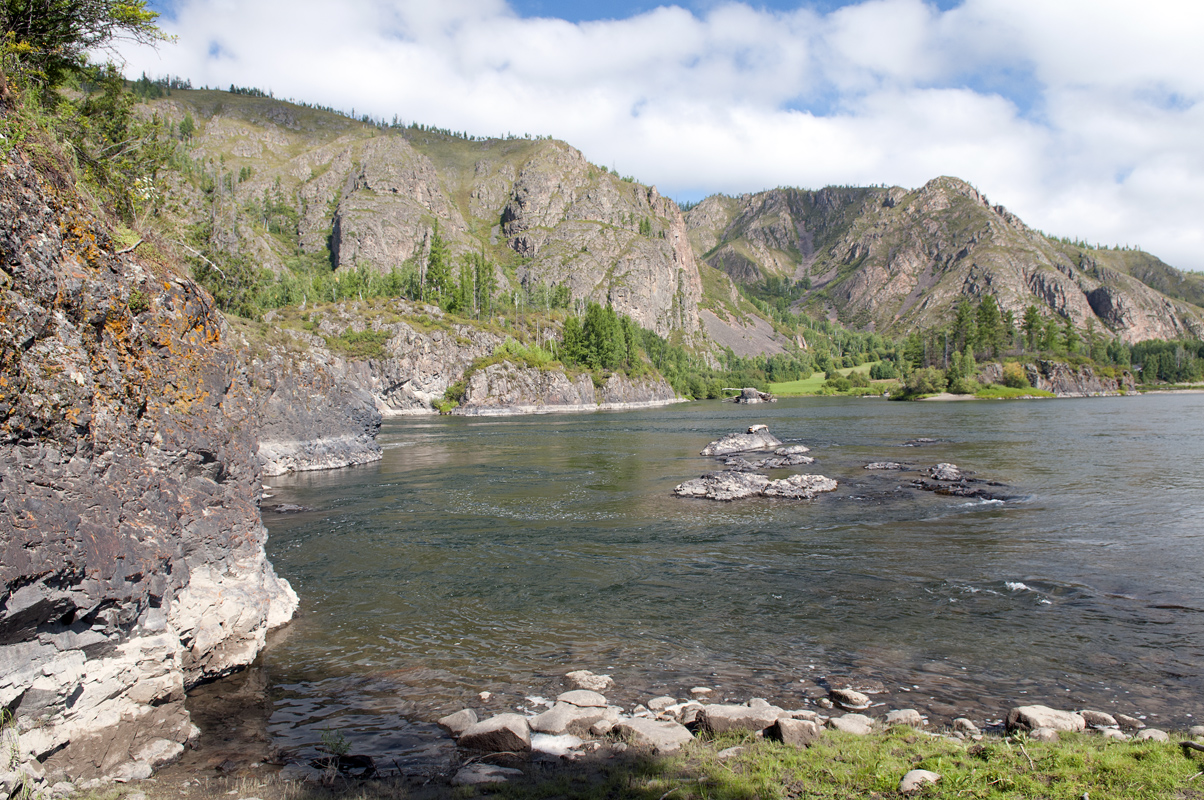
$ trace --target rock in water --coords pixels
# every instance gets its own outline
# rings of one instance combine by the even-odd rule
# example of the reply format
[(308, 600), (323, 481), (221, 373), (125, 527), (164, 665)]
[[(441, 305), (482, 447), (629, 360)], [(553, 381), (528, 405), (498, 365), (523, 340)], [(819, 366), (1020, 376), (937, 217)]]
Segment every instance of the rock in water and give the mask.
[(720, 456), (751, 451), (772, 450), (782, 446), (782, 442), (772, 435), (764, 425), (752, 426), (744, 433), (731, 433), (718, 440), (712, 442), (700, 452), (704, 456)]
[(838, 688), (830, 691), (830, 698), (838, 705), (847, 710), (857, 711), (867, 709), (871, 705), (870, 698), (866, 695), (851, 688)]
[(676, 487), (674, 491), (678, 496), (703, 498), (720, 501), (730, 501), (759, 495), (770, 482), (770, 478), (758, 474), (729, 470), (706, 474), (697, 479), (686, 481)]
[(573, 690), (560, 694), (557, 698), (557, 702), (562, 703), (566, 703), (583, 708), (604, 708), (608, 705), (607, 700), (604, 696), (595, 691), (585, 690)]
[(1084, 731), (1086, 727), (1086, 722), (1082, 716), (1076, 713), (1056, 710), (1042, 705), (1035, 705), (1014, 708), (1009, 711), (1006, 720), (1006, 726), (1009, 731), (1018, 729), (1031, 731), (1041, 728), (1047, 728), (1059, 731), (1080, 732)]
[(760, 491), (764, 496), (797, 499), (812, 499), (820, 493), (835, 491), (837, 487), (837, 481), (821, 475), (804, 475), (800, 474), (779, 480), (772, 481)]
[(864, 469), (874, 471), (894, 471), (906, 469), (904, 464), (897, 462), (873, 462), (864, 466)]
[(778, 497), (793, 499), (813, 499), (817, 494), (834, 491), (837, 487), (837, 481), (818, 475), (794, 475), (784, 479), (772, 481), (766, 476), (755, 473), (732, 470), (705, 474), (699, 478), (684, 482), (675, 487), (674, 492), (677, 496), (701, 498), (720, 501), (728, 501), (757, 496)]
[(438, 726), (453, 737), (457, 738), (461, 736), (463, 732), (479, 721), (475, 712), (471, 709), (464, 709), (450, 715), (444, 716), (437, 721)]
[(566, 674), (565, 677), (574, 688), (598, 692), (602, 692), (615, 685), (610, 675), (597, 675), (587, 670), (576, 670)]
[(518, 714), (506, 713), (475, 724), (466, 729), (460, 737), (459, 744), (466, 748), (491, 752), (526, 752), (531, 749), (530, 730), (527, 719)]
[(965, 477), (962, 472), (956, 465), (949, 463), (939, 463), (928, 470), (930, 476), (934, 479), (939, 481), (952, 482), (960, 481)]

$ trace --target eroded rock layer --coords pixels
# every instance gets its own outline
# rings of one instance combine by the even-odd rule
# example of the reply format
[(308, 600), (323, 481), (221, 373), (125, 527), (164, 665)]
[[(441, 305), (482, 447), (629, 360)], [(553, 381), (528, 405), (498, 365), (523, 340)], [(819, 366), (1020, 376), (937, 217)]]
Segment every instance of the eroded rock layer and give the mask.
[(32, 165), (16, 150), (0, 168), (0, 416), (0, 704), (15, 716), (22, 759), (31, 771), (78, 780), (103, 775), (141, 775), (176, 756), (194, 732), (183, 703), (186, 688), (249, 663), (262, 648), (267, 630), (290, 619), (298, 600), (286, 581), (277, 578), (263, 551), (266, 532), (259, 519), (254, 399), (209, 296), (190, 281), (173, 277), (162, 266), (117, 254), (104, 227), (85, 211), (65, 173), (52, 164)]

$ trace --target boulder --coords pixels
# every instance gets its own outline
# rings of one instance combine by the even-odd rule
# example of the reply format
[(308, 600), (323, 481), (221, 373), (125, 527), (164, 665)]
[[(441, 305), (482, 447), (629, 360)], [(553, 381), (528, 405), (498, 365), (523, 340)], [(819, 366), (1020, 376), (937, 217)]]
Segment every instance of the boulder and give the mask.
[(1196, 737), (1204, 737), (1204, 725), (1194, 725), (1189, 730), (1189, 735)]
[(869, 735), (873, 729), (873, 720), (869, 717), (854, 713), (849, 713), (839, 717), (833, 717), (828, 720), (829, 727), (842, 732), (858, 735)]
[(1056, 742), (1061, 738), (1057, 729), (1046, 727), (1038, 727), (1029, 732), (1029, 738), (1035, 741), (1046, 742)]
[(789, 712), (792, 719), (806, 720), (816, 722), (820, 721), (819, 715), (815, 712), (808, 709), (797, 709)]
[(458, 738), (470, 727), (479, 721), (476, 713), (471, 709), (464, 709), (449, 715), (445, 716), (437, 720), (437, 725), (454, 738)]
[(693, 735), (682, 725), (676, 722), (634, 718), (619, 721), (615, 728), (620, 734), (629, 737), (634, 744), (653, 748), (658, 753), (677, 751), (685, 743), (693, 739)]
[(582, 746), (583, 740), (577, 736), (566, 734), (554, 735), (538, 733), (531, 736), (531, 748), (533, 752), (540, 752), (548, 755), (561, 756), (567, 755), (572, 751)]
[(1167, 733), (1158, 729), (1146, 728), (1135, 734), (1133, 738), (1136, 741), (1143, 741), (1166, 742), (1170, 741)]
[(925, 785), (934, 784), (941, 780), (941, 775), (937, 773), (921, 769), (916, 769), (910, 771), (904, 775), (899, 784), (899, 791), (902, 795), (920, 791)]
[(704, 456), (720, 456), (751, 451), (772, 450), (782, 446), (782, 442), (772, 435), (764, 425), (751, 426), (745, 433), (734, 433), (728, 434), (721, 439), (711, 442), (699, 453)]
[(1114, 739), (1120, 741), (1128, 741), (1131, 737), (1123, 732), (1118, 728), (1104, 728), (1099, 732), (1103, 738), (1110, 739)]
[(557, 696), (557, 703), (566, 703), (583, 708), (603, 708), (607, 707), (608, 703), (606, 698), (598, 692), (589, 690), (572, 690), (561, 694)]
[(812, 499), (820, 493), (835, 491), (838, 485), (836, 481), (821, 475), (813, 475), (797, 474), (784, 479), (772, 481), (762, 490), (762, 494), (766, 496), (796, 499)]
[(769, 478), (759, 474), (730, 470), (705, 474), (699, 478), (684, 482), (675, 487), (674, 492), (677, 496), (702, 498), (720, 501), (728, 501), (757, 496), (770, 482)]
[(842, 708), (848, 710), (857, 711), (867, 709), (871, 704), (869, 697), (866, 695), (853, 689), (842, 688), (831, 690), (829, 694), (831, 700)]
[(697, 721), (701, 729), (712, 734), (734, 731), (755, 732), (762, 731), (784, 716), (789, 717), (788, 713), (779, 708), (772, 706), (756, 708), (740, 705), (730, 705), (715, 704), (706, 706), (698, 713)]
[(1083, 710), (1078, 713), (1088, 726), (1101, 728), (1112, 727), (1119, 727), (1119, 724), (1113, 716), (1104, 712), (1089, 710)]
[(521, 777), (523, 774), (521, 770), (482, 763), (475, 763), (459, 770), (450, 782), (454, 786), (470, 786), (505, 783), (514, 778)]
[(892, 470), (901, 470), (906, 469), (905, 465), (897, 462), (873, 462), (864, 466), (864, 469), (876, 471), (881, 470), (885, 471)]
[(676, 704), (676, 699), (668, 696), (659, 696), (648, 701), (647, 706), (651, 711), (658, 712), (662, 712)]
[(464, 731), (459, 740), (459, 744), (466, 748), (490, 752), (526, 752), (530, 750), (530, 729), (527, 719), (518, 714), (505, 713), (474, 724)]
[(612, 707), (581, 707), (559, 701), (551, 709), (533, 717), (528, 720), (529, 727), (535, 732), (556, 735), (572, 732), (583, 732), (600, 722), (607, 721), (613, 724), (618, 718), (618, 712)]
[(797, 747), (807, 747), (821, 737), (822, 730), (819, 724), (813, 721), (789, 718), (779, 718), (764, 731), (765, 738), (780, 742)]
[(1033, 705), (1014, 708), (1009, 711), (1006, 720), (1006, 728), (1010, 731), (1019, 729), (1032, 731), (1042, 727), (1060, 731), (1081, 732), (1086, 729), (1086, 721), (1082, 716), (1076, 713), (1056, 710), (1042, 705)]
[(598, 675), (586, 670), (576, 670), (566, 674), (565, 678), (573, 688), (598, 692), (602, 692), (614, 685), (613, 679), (608, 675)]
[(928, 470), (928, 474), (935, 480), (947, 482), (954, 482), (962, 480), (965, 477), (961, 471), (956, 465), (949, 463), (939, 463)]
[(786, 456), (801, 455), (810, 452), (810, 448), (803, 445), (790, 445), (779, 448), (773, 452), (778, 456)]
[(706, 697), (713, 693), (713, 689), (706, 687), (698, 686), (690, 689), (690, 694), (695, 697)]
[(1138, 730), (1146, 727), (1144, 722), (1134, 717), (1122, 714), (1118, 714), (1114, 716), (1122, 729), (1133, 730)]
[(954, 720), (953, 726), (955, 731), (970, 736), (980, 735), (981, 731), (975, 723), (967, 718), (962, 717)]
[(916, 709), (900, 709), (888, 712), (885, 719), (885, 723), (889, 726), (899, 725), (915, 727), (921, 727), (926, 723), (921, 714)]

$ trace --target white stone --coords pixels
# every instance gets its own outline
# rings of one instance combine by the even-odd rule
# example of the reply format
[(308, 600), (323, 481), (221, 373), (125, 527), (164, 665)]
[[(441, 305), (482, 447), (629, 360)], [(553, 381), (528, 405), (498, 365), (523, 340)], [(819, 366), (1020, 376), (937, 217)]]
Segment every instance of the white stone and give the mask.
[(572, 690), (561, 694), (557, 696), (557, 702), (567, 703), (584, 708), (605, 708), (608, 704), (606, 698), (598, 692), (587, 690)]
[(889, 726), (899, 725), (915, 727), (922, 727), (926, 722), (916, 709), (899, 709), (888, 712), (885, 719), (885, 723)]
[(615, 726), (618, 732), (629, 737), (637, 744), (652, 747), (657, 753), (672, 752), (678, 750), (685, 743), (692, 740), (693, 736), (688, 729), (678, 723), (673, 722), (633, 718), (621, 721)]
[(1136, 733), (1133, 737), (1135, 741), (1144, 741), (1169, 742), (1169, 737), (1167, 733), (1157, 729), (1147, 728)]
[(610, 675), (599, 675), (587, 670), (576, 670), (566, 674), (565, 677), (574, 688), (598, 692), (603, 692), (615, 685)]
[(451, 782), (453, 786), (469, 786), (506, 783), (512, 778), (521, 777), (523, 774), (521, 770), (482, 763), (475, 763), (459, 770), (453, 778)]
[(829, 727), (842, 732), (858, 735), (869, 735), (873, 729), (873, 720), (866, 716), (854, 713), (849, 713), (839, 717), (834, 717), (828, 720)]
[(937, 783), (941, 779), (941, 775), (937, 773), (921, 769), (918, 769), (910, 771), (904, 775), (899, 784), (899, 792), (905, 794), (920, 791), (925, 785)]
[(1034, 730), (1038, 728), (1048, 728), (1061, 731), (1076, 732), (1083, 732), (1086, 727), (1086, 721), (1082, 716), (1076, 713), (1056, 710), (1042, 705), (1033, 705), (1014, 708), (1007, 715), (1006, 725), (1008, 730), (1023, 729)]

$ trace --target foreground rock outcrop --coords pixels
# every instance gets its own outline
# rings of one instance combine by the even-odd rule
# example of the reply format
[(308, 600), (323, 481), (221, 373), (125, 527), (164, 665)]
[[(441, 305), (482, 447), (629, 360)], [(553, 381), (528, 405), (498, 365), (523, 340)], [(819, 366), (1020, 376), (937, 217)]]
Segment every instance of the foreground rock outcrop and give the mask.
[(32, 775), (77, 781), (103, 776), (140, 777), (175, 757), (196, 733), (183, 702), (186, 688), (247, 665), (263, 647), (267, 631), (289, 620), (297, 605), (296, 594), (274, 572), (264, 553), (265, 529), (259, 520), (255, 393), (229, 344), (223, 321), (206, 292), (162, 265), (117, 254), (105, 227), (90, 215), (76, 195), (65, 167), (42, 163), (37, 169), (16, 149), (0, 168), (0, 433), (0, 703), (13, 714), (19, 742), (15, 756)]

